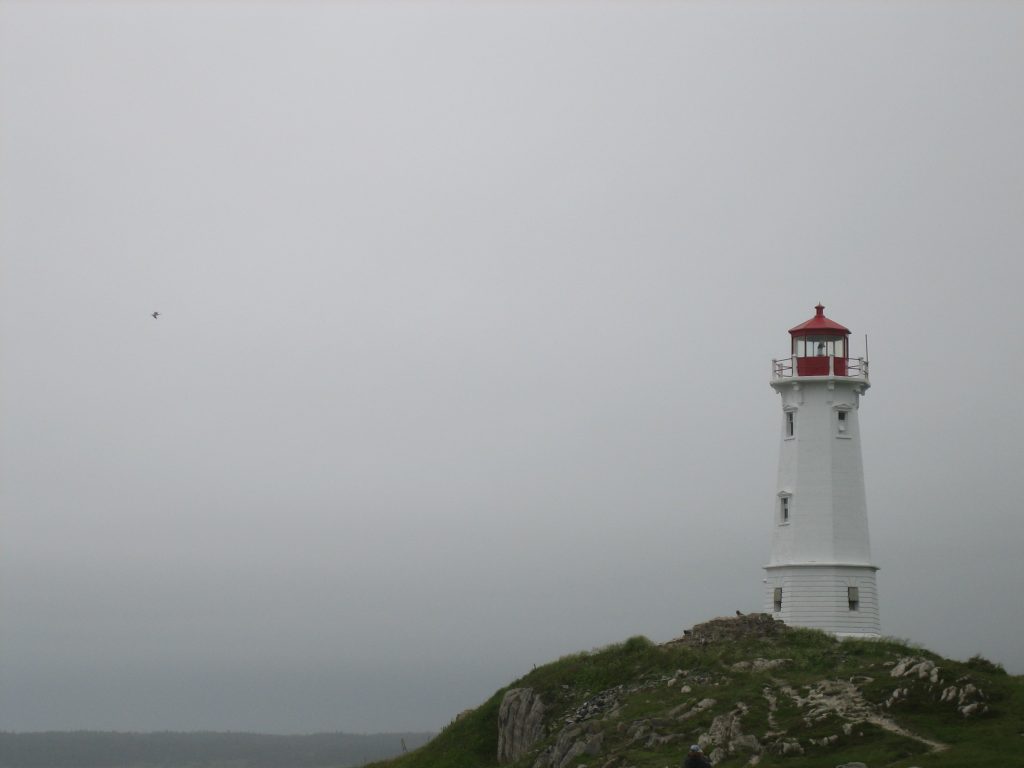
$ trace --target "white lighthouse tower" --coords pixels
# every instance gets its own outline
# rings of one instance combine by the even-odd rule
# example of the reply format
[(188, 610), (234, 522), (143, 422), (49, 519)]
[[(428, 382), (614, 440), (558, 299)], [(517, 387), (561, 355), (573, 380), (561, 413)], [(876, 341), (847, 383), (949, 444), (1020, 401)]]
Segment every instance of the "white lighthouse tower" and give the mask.
[(766, 569), (765, 610), (789, 625), (818, 628), (842, 636), (876, 637), (881, 633), (875, 567), (871, 562), (858, 415), (860, 398), (870, 386), (867, 359), (849, 357), (849, 330), (825, 316), (823, 305), (817, 305), (815, 317), (791, 329), (791, 356), (773, 361), (771, 385), (781, 397), (782, 417), (777, 493), (773, 505), (773, 531), (771, 557)]

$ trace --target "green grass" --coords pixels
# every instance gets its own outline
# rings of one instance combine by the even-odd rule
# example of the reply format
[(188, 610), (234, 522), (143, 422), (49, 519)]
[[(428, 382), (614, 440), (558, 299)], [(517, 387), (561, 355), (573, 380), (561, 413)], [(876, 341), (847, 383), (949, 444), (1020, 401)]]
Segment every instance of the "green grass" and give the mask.
[(448, 725), (433, 739), (422, 747), (392, 760), (370, 764), (376, 766), (391, 766), (395, 768), (420, 768), (427, 766), (434, 768), (472, 768), (496, 764), (498, 711), (505, 689), (500, 689), (484, 704), (464, 717)]

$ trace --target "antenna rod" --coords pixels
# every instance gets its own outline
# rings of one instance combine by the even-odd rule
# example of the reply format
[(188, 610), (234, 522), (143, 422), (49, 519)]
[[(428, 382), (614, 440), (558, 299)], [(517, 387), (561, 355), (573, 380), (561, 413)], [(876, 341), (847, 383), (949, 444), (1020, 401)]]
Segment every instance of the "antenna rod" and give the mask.
[(865, 334), (865, 360), (867, 361), (869, 360), (868, 347), (868, 336), (869, 335)]

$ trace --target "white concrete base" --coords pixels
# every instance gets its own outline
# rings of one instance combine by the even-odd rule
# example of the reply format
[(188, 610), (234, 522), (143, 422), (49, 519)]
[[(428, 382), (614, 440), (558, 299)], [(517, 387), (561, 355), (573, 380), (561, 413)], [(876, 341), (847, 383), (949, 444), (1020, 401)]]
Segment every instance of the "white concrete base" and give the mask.
[[(821, 629), (841, 637), (880, 637), (880, 625), (876, 579), (876, 567), (872, 565), (827, 564), (766, 565), (766, 574), (764, 611), (790, 626)], [(858, 587), (859, 603), (856, 609), (850, 609), (848, 587)], [(782, 610), (775, 610), (774, 590), (780, 586), (782, 590)]]

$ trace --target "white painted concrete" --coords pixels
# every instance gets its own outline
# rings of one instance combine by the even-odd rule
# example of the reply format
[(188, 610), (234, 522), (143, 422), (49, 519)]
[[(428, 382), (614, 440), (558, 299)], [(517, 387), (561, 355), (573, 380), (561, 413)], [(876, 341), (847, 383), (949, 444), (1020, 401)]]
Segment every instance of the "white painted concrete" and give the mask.
[[(773, 500), (773, 531), (771, 557), (766, 567), (765, 610), (790, 625), (819, 628), (839, 635), (874, 636), (881, 634), (874, 564), (871, 559), (858, 414), (860, 398), (870, 385), (866, 373), (848, 377), (826, 376), (783, 376), (777, 371), (770, 385), (781, 395), (782, 413), (779, 470), (776, 496)], [(859, 599), (855, 606), (851, 606), (849, 587), (856, 587)], [(774, 598), (777, 587), (782, 589), (781, 609), (777, 610)], [(789, 434), (789, 413), (792, 413), (793, 435)]]

